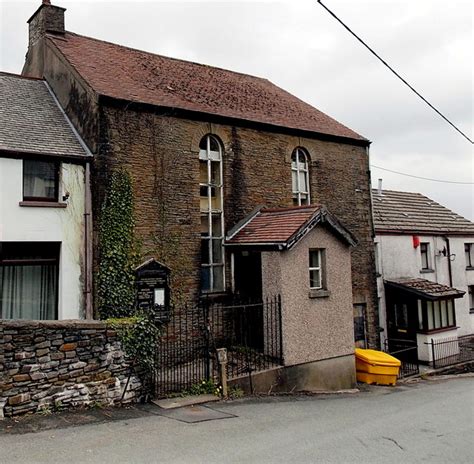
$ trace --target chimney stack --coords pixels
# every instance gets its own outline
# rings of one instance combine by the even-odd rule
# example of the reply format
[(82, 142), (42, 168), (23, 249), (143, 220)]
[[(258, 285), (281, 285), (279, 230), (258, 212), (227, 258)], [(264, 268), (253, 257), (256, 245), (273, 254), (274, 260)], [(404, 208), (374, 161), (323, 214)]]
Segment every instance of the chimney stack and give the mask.
[(378, 180), (378, 194), (381, 195), (382, 195), (382, 184), (383, 180), (384, 179), (380, 178)]
[(64, 13), (67, 9), (50, 4), (50, 0), (42, 0), (42, 3), (28, 21), (29, 27), (29, 48), (30, 48), (43, 38), (47, 32), (54, 34), (63, 35), (65, 31)]

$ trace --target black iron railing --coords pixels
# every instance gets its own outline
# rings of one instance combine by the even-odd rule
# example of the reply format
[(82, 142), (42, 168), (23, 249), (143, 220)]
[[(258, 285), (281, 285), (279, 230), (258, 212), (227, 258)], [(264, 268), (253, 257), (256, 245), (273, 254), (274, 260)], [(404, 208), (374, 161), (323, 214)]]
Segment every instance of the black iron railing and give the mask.
[(169, 308), (167, 321), (161, 324), (161, 335), (156, 347), (155, 366), (153, 375), (155, 396), (160, 397), (186, 390), (204, 380), (215, 380), (217, 376), (216, 348), (227, 348), (227, 375), (230, 379), (243, 375), (250, 375), (254, 372), (272, 368), (283, 364), (282, 346), (281, 301), (279, 296), (265, 301), (249, 302), (228, 300), (217, 303), (206, 300), (194, 307)]
[(396, 339), (386, 339), (384, 343), (384, 351), (401, 361), (401, 363), (398, 378), (408, 377), (409, 376), (419, 374), (418, 348), (416, 343), (408, 340)]
[(214, 304), (209, 307), (210, 335), (211, 349), (227, 348), (227, 375), (230, 379), (245, 375), (249, 375), (253, 372), (269, 369), (283, 364), (282, 351), (282, 337), (281, 306), (280, 296), (265, 301), (250, 302), (234, 301), (221, 304)]
[(474, 334), (470, 334), (464, 336), (444, 338), (424, 343), (430, 345), (431, 355), (431, 360), (430, 364), (434, 369), (449, 366), (463, 362), (474, 360)]

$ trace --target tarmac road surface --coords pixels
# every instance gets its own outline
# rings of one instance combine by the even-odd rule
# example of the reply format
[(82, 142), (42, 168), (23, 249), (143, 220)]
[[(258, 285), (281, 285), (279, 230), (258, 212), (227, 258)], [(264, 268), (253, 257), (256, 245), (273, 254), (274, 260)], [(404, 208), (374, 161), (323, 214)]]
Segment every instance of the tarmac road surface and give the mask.
[[(10, 464), (17, 463), (207, 463), (404, 463), (474, 463), (474, 377), (445, 380), (431, 380), (398, 387), (370, 387), (368, 392), (343, 395), (280, 397), (257, 399), (247, 399), (209, 405), (212, 420), (192, 423), (181, 421), (193, 416), (193, 411), (181, 411), (178, 416), (166, 417), (147, 411), (139, 417), (73, 427), (45, 430), (35, 433), (18, 434), (0, 433), (0, 463)], [(206, 418), (206, 409), (195, 410), (197, 418)]]

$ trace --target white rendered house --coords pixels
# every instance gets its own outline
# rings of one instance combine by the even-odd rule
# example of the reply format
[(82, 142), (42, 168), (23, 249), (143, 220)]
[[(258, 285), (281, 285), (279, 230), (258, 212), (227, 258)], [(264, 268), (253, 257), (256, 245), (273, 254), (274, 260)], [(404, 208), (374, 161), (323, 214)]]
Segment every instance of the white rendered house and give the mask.
[(0, 72), (0, 185), (0, 319), (71, 319), (92, 317), (91, 300), (91, 247), (90, 192), (88, 180), (91, 154), (71, 125), (45, 81)]
[(386, 190), (374, 190), (372, 194), (376, 239), (377, 282), (379, 299), (379, 315), (382, 342), (387, 339), (399, 339), (417, 342), (419, 361), (432, 362), (428, 346), (430, 341), (474, 333), (474, 223), (462, 217), (421, 194)]

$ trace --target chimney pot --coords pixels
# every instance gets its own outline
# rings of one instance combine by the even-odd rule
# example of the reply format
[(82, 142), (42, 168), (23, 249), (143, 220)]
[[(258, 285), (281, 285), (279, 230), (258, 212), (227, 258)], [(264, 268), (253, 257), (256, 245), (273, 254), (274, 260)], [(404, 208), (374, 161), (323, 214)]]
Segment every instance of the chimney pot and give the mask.
[(378, 194), (381, 195), (382, 195), (382, 183), (383, 179), (381, 178), (379, 178), (378, 181)]

